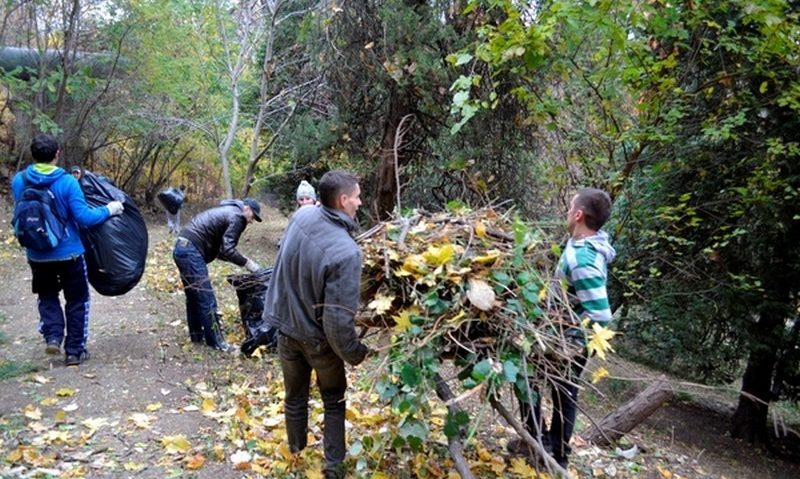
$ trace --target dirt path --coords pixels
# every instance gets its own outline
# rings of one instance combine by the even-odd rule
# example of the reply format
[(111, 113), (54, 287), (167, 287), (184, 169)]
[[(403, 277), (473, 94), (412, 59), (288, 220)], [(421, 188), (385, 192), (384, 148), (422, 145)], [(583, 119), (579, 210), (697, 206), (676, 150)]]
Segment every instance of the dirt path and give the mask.
[[(200, 441), (214, 442), (216, 423), (201, 413), (202, 391), (216, 387), (208, 383), (215, 370), (241, 359), (187, 343), (182, 292), (157, 293), (146, 287), (147, 280), (159, 281), (176, 271), (151, 271), (132, 291), (121, 297), (103, 297), (92, 290), (88, 348), (93, 358), (79, 367), (64, 367), (63, 356), (47, 356), (37, 328), (36, 298), (30, 291), (30, 272), (22, 250), (15, 245), (8, 229), (8, 208), (2, 210), (0, 257), (0, 331), (4, 336), (0, 357), (6, 364), (29, 364), (39, 371), (5, 380), (0, 388), (0, 457), (23, 455), (32, 459), (19, 466), (0, 465), (0, 476), (29, 474), (37, 470), (43, 474), (97, 477), (128, 476), (161, 478), (181, 474), (181, 464), (170, 464), (162, 439), (183, 434), (195, 444)], [(275, 252), (274, 235), (265, 224), (247, 230), (240, 245), (242, 250), (267, 263)], [(150, 255), (169, 255), (169, 242), (164, 225), (150, 223)], [(196, 477), (241, 477), (227, 463), (209, 461)], [(268, 227), (281, 231), (286, 219), (274, 211), (268, 211), (279, 220)], [(230, 303), (233, 293), (217, 285), (222, 302)]]

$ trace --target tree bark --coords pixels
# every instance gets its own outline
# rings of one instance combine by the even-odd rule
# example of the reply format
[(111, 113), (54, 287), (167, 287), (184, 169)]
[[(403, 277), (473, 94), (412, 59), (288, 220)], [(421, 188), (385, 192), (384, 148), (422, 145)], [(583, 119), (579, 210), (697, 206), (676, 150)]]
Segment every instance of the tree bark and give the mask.
[(765, 443), (768, 437), (767, 421), (771, 392), (773, 373), (776, 363), (776, 355), (777, 347), (774, 338), (784, 323), (784, 310), (769, 303), (762, 307), (760, 317), (754, 328), (752, 344), (747, 366), (742, 381), (742, 387), (737, 407), (732, 420), (731, 435), (735, 438), (743, 439), (750, 443)]
[[(374, 212), (380, 220), (384, 220), (390, 217), (396, 205), (396, 197), (397, 193), (395, 155), (396, 137), (398, 133), (398, 127), (404, 117), (412, 112), (403, 94), (394, 84), (390, 90), (389, 111), (385, 120), (379, 155), (379, 163), (376, 178), (374, 200)], [(397, 151), (398, 167), (404, 162), (404, 156)]]
[(663, 375), (632, 399), (607, 415), (600, 421), (581, 434), (583, 439), (601, 446), (606, 446), (620, 438), (629, 432), (648, 417), (664, 403), (673, 397), (674, 392), (671, 386)]

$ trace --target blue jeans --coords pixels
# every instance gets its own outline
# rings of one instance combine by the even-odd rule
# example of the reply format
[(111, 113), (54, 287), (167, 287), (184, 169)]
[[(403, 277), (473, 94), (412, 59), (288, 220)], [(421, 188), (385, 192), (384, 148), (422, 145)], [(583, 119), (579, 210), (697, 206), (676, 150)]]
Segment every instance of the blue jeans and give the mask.
[(173, 258), (179, 270), (186, 298), (186, 304), (187, 318), (191, 342), (203, 342), (212, 347), (220, 346), (224, 341), (220, 328), (217, 312), (218, 307), (213, 288), (210, 280), (207, 266), (204, 259), (196, 247), (189, 241), (183, 238), (177, 238), (173, 252)]
[(289, 447), (292, 452), (298, 452), (305, 448), (307, 443), (308, 407), (311, 370), (315, 370), (324, 408), (324, 435), (323, 440), (326, 477), (344, 477), (343, 464), (345, 457), (345, 415), (346, 405), (344, 397), (347, 383), (343, 361), (333, 351), (327, 343), (315, 346), (301, 342), (279, 333), (278, 338), (278, 353), (284, 378), (285, 394), (285, 418)]
[[(32, 273), (32, 292), (38, 296), (39, 330), (46, 342), (61, 343), (63, 339), (65, 354), (78, 356), (86, 350), (88, 331), (90, 296), (86, 267), (83, 255), (68, 260), (47, 262), (39, 262), (29, 261)], [(59, 293), (64, 290), (65, 306), (63, 311), (60, 301)]]

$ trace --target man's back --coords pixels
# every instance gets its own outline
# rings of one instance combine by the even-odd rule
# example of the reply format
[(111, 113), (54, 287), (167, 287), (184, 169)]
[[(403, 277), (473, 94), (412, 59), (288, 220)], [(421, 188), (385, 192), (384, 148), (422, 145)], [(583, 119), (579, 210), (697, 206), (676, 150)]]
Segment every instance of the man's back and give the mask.
[(357, 227), (353, 220), (339, 210), (322, 207), (305, 207), (296, 212), (284, 236), (270, 286), (265, 299), (264, 319), (285, 334), (297, 340), (318, 344), (330, 343), (341, 357), (350, 363), (362, 352), (354, 349), (359, 343), (353, 334), (353, 317), (358, 307), (361, 269), (361, 252), (349, 233)]

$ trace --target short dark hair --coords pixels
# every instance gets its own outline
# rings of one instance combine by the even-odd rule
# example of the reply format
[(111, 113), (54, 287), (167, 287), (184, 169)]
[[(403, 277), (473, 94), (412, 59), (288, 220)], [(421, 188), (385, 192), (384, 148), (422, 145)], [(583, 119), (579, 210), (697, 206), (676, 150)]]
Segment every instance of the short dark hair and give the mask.
[(593, 188), (586, 188), (580, 190), (576, 193), (574, 206), (583, 211), (585, 218), (585, 222), (586, 226), (595, 231), (600, 230), (610, 217), (611, 209), (611, 201), (610, 197), (605, 191)]
[(318, 188), (320, 195), (320, 202), (325, 206), (331, 208), (336, 208), (336, 202), (338, 197), (342, 194), (348, 194), (352, 192), (359, 183), (358, 177), (348, 172), (340, 170), (332, 170), (324, 174), (320, 180)]
[(55, 138), (48, 134), (38, 134), (33, 140), (31, 146), (31, 153), (35, 162), (40, 163), (50, 163), (55, 157), (59, 149), (58, 144)]

